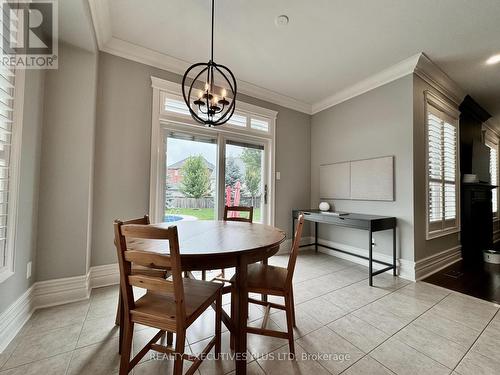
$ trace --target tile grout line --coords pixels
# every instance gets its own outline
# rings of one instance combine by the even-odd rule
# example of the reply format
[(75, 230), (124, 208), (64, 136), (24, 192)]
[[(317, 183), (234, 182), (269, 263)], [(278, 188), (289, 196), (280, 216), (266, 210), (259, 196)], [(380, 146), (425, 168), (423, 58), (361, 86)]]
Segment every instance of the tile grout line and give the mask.
[(75, 351), (82, 333), (83, 332), (83, 328), (87, 319), (91, 304), (91, 293), (89, 296), (89, 302), (87, 310), (81, 327), (80, 332), (76, 341), (75, 346), (71, 352), (71, 355), (66, 367), (64, 374), (65, 375), (67, 375), (72, 361), (74, 356)]
[[(371, 350), (368, 354), (370, 354), (380, 346), (388, 341), (401, 331), (427, 312), (431, 310), (434, 307), (441, 302), (451, 294), (451, 293), (442, 298), (433, 305), (424, 311), (405, 325), (390, 336), (385, 340)], [(426, 354), (401, 341), (404, 344), (410, 347), (419, 353), (437, 363), (441, 363), (430, 357)], [(400, 340), (396, 338), (396, 340), (400, 341)], [(447, 366), (443, 366), (445, 367), (449, 369)], [(373, 358), (371, 355), (369, 356)]]
[[(367, 356), (375, 360), (373, 357), (369, 356), (370, 350), (367, 354), (360, 348), (339, 333), (335, 331), (330, 327), (328, 325), (349, 315), (356, 311), (361, 309), (379, 300), (396, 292), (410, 284), (408, 284), (400, 287), (372, 301), (350, 312), (345, 315), (330, 322), (323, 326), (325, 327), (342, 338), (348, 342), (363, 353), (364, 355), (345, 369), (341, 373), (343, 373), (360, 361)], [(368, 322), (354, 315), (356, 317), (364, 322), (370, 326), (382, 332), (388, 336), (388, 338), (381, 342), (377, 347), (384, 343), (384, 342), (388, 340), (393, 336), (389, 336), (386, 332), (382, 331)], [(384, 368), (388, 368), (378, 361), (376, 362), (380, 363)], [(392, 370), (388, 369), (390, 371), (394, 373)], [(402, 329), (407, 326), (405, 325)]]
[[(497, 309), (496, 313), (495, 313), (485, 326), (481, 331), (481, 332), (478, 336), (474, 341), (467, 351), (458, 362), (452, 370), (452, 372), (457, 372), (456, 369), (458, 367), (465, 357), (472, 349), (475, 344), (479, 339), (486, 329), (498, 314), (499, 315), (499, 309)], [(483, 355), (484, 357), (489, 358), (489, 357)], [(478, 352), (478, 354), (482, 355), (482, 354)]]

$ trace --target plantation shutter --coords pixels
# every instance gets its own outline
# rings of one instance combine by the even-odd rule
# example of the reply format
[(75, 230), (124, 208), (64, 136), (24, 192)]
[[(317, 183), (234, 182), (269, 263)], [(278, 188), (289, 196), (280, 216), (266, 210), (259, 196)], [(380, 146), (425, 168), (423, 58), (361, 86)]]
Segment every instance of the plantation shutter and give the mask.
[[(7, 235), (8, 215), (9, 193), (9, 179), (11, 175), (11, 144), (13, 128), (14, 110), (15, 69), (2, 65), (0, 68), (0, 267), (5, 267), (7, 263)], [(0, 31), (2, 38), (1, 44), (2, 56), (9, 55), (13, 51), (8, 47), (15, 46), (15, 39), (17, 32), (17, 24), (18, 20), (13, 11), (9, 8), (9, 4), (4, 2), (2, 4), (2, 11), (0, 14)], [(11, 22), (11, 25), (4, 25), (4, 13), (8, 15)]]
[[(489, 147), (490, 153), (490, 172), (491, 184), (497, 186), (498, 184), (498, 162), (499, 164), (498, 155), (498, 137), (492, 132), (486, 131), (486, 137), (485, 144)], [(496, 217), (498, 216), (498, 189), (496, 188), (492, 190), (492, 206), (493, 216)]]
[(458, 141), (457, 120), (435, 107), (428, 105), (427, 118), (427, 153), (428, 207), (428, 233), (436, 233), (452, 228), (456, 228), (458, 224), (457, 213), (458, 197), (458, 159), (457, 151)]

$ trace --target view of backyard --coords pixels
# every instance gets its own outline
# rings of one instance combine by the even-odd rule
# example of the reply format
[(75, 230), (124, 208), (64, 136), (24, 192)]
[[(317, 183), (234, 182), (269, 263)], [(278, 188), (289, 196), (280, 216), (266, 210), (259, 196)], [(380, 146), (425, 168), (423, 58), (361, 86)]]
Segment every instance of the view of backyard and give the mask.
[[(190, 209), (192, 208), (172, 208), (165, 210), (165, 215), (187, 215), (196, 217), (199, 220), (215, 220), (215, 215), (213, 208)], [(260, 208), (254, 208), (254, 221), (260, 221)]]
[[(165, 222), (173, 222), (183, 220), (212, 220), (216, 218), (215, 196), (217, 189), (217, 169), (217, 145), (215, 139), (202, 137), (190, 137), (177, 133), (170, 133), (167, 137), (167, 153), (165, 201)], [(224, 183), (224, 196), (218, 197), (218, 201), (228, 206), (254, 206), (253, 221), (262, 222), (261, 212), (263, 184), (263, 146), (227, 141), (225, 146)], [(231, 215), (240, 215), (240, 213), (231, 213)]]

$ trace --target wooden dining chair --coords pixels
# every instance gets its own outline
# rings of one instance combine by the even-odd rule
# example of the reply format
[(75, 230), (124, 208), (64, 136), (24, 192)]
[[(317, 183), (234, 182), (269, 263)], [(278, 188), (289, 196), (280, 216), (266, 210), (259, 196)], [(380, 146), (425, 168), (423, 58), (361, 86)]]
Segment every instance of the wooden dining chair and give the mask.
[[(123, 298), (123, 321), (124, 331), (120, 367), (120, 375), (128, 374), (150, 349), (163, 353), (174, 355), (174, 375), (182, 375), (184, 359), (193, 362), (186, 374), (194, 374), (207, 353), (215, 346), (216, 357), (221, 353), (221, 317), (222, 313), (221, 284), (198, 280), (194, 280), (182, 277), (177, 227), (163, 228), (137, 224), (124, 224), (118, 221), (114, 225), (120, 272), (120, 285)], [(187, 329), (206, 309), (210, 308), (215, 303), (215, 336), (203, 350), (199, 357), (184, 353)], [(158, 332), (134, 358), (130, 358), (135, 323), (159, 329)], [(157, 275), (133, 274), (132, 269), (133, 264), (156, 270), (170, 270), (171, 276), (168, 280)], [(146, 289), (146, 294), (135, 301), (133, 287)], [(167, 335), (167, 344), (157, 343)], [(176, 337), (175, 348), (172, 344), (174, 333)]]
[[(293, 334), (293, 328), (296, 327), (292, 280), (297, 259), (304, 221), (304, 217), (302, 213), (298, 219), (298, 224), (292, 246), (287, 268), (278, 267), (270, 265), (257, 263), (248, 266), (247, 283), (248, 292), (266, 295), (271, 295), (284, 297), (285, 305), (249, 298), (248, 299), (249, 303), (265, 306), (265, 314), (260, 328), (256, 327), (246, 327), (246, 333), (257, 334), (279, 338), (288, 339), (290, 353), (295, 354)], [(266, 329), (271, 307), (286, 311), (287, 332), (278, 331)], [(234, 297), (236, 293), (232, 293), (232, 298), (231, 305), (235, 305)]]
[[(134, 263), (131, 270), (132, 274), (140, 274), (165, 278), (167, 278), (170, 274), (168, 270), (150, 269), (152, 268), (143, 267)], [(123, 325), (119, 324), (123, 320), (122, 315), (123, 312), (122, 305), (123, 302), (121, 293), (119, 293), (119, 298), (115, 322), (116, 325), (120, 326), (119, 334), (120, 338), (119, 353), (121, 353), (121, 339), (123, 335)], [(146, 225), (150, 225), (150, 220), (148, 215), (144, 215), (143, 217), (129, 220), (122, 222), (122, 225), (135, 224)], [(115, 243), (116, 246), (116, 240)]]
[[(223, 221), (232, 221), (252, 223), (253, 219), (253, 207), (239, 206), (224, 206), (224, 212)], [(225, 278), (225, 270), (221, 268), (220, 272), (211, 280), (213, 281), (215, 280), (223, 282), (229, 282), (231, 281)], [(232, 212), (236, 212), (240, 213), (241, 212), (248, 213), (247, 217), (234, 216), (234, 217), (229, 214)], [(202, 280), (206, 280), (206, 271), (202, 271)]]
[[(225, 206), (224, 209), (224, 221), (236, 221), (252, 223), (253, 219), (253, 207), (237, 206)], [(242, 212), (244, 213), (248, 213), (248, 217), (242, 217), (238, 215)], [(237, 212), (238, 216), (230, 216), (231, 211), (232, 212)]]

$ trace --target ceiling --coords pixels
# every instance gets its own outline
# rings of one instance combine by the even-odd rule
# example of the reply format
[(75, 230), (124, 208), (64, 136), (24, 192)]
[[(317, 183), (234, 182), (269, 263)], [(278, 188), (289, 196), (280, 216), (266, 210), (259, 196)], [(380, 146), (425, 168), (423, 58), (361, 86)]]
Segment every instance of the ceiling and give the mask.
[[(472, 0), (317, 0), (313, 1), (295, 0), (216, 0), (216, 15), (215, 60), (231, 68), (238, 79), (279, 94), (310, 106), (354, 85), (393, 65), (422, 51), (462, 88), (488, 110), (492, 115), (500, 117), (500, 65), (486, 65), (485, 61), (492, 55), (500, 53), (500, 0)], [(115, 43), (127, 43), (140, 51), (145, 48), (173, 63), (184, 64), (209, 60), (210, 0), (90, 0), (94, 18), (99, 17), (101, 26), (97, 28), (100, 48), (104, 51), (108, 40), (113, 39)], [(275, 17), (285, 13), (291, 20), (286, 27), (275, 26)]]

